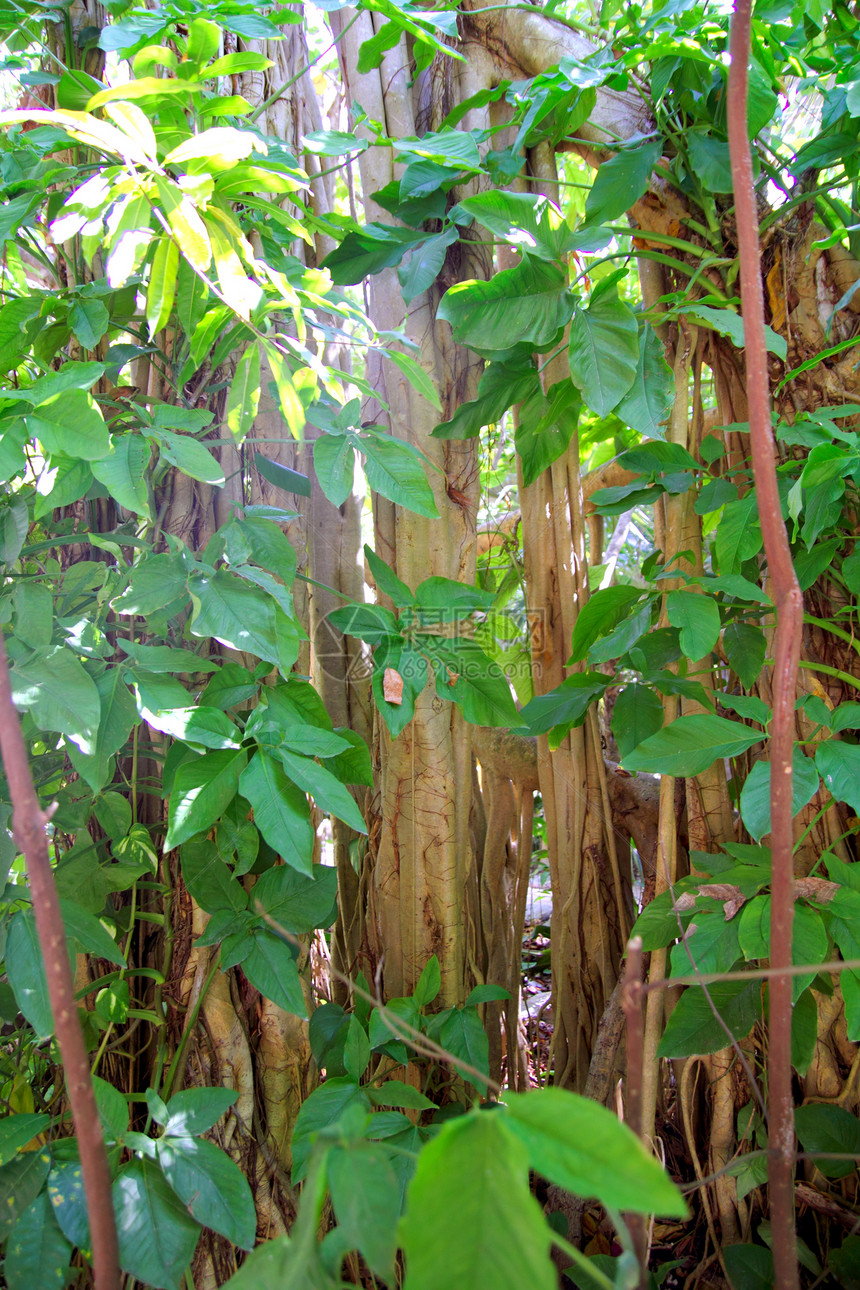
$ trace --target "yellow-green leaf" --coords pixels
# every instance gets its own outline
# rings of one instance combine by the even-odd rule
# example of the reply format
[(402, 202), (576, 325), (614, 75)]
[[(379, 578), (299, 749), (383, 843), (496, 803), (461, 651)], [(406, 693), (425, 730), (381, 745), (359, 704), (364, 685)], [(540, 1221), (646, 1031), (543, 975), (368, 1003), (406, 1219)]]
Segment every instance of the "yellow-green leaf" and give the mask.
[(254, 344), (247, 348), (238, 361), (228, 397), (227, 408), (227, 424), (237, 444), (241, 444), (249, 433), (258, 411), (260, 394), (260, 357), (258, 345)]
[(146, 316), (150, 337), (154, 337), (166, 324), (174, 303), (179, 260), (179, 249), (172, 238), (164, 237), (156, 245), (151, 267), (146, 302)]

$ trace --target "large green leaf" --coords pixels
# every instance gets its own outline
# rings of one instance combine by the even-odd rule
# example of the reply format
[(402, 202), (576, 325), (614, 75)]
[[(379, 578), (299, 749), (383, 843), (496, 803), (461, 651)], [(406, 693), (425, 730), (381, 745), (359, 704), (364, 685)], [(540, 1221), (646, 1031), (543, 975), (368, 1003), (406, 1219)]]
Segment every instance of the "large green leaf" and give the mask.
[(559, 259), (570, 233), (570, 229), (558, 207), (545, 196), (530, 193), (505, 191), (493, 189), (463, 200), (456, 209), (473, 217), (493, 234), (518, 250), (551, 262)]
[(500, 668), (474, 641), (466, 637), (443, 638), (434, 636), (419, 638), (419, 644), (436, 663), (436, 687), (438, 695), (459, 705), (465, 719), (472, 724), (496, 727), (516, 726), (520, 719), (512, 698), (509, 685)]
[(355, 449), (351, 435), (322, 434), (313, 442), (313, 453), (314, 469), (321, 488), (328, 500), (335, 506), (340, 507), (353, 490), (355, 462)]
[(696, 714), (679, 718), (647, 739), (623, 759), (624, 768), (633, 771), (643, 771), (680, 777), (700, 775), (711, 766), (715, 760), (737, 756), (762, 739), (762, 734), (736, 722), (711, 714)]
[(762, 1015), (762, 985), (758, 979), (749, 982), (735, 981), (716, 982), (707, 987), (710, 1003), (703, 988), (696, 986), (690, 987), (681, 995), (669, 1019), (658, 1049), (658, 1057), (682, 1058), (716, 1052), (727, 1045), (727, 1033), (714, 1016), (714, 1008), (733, 1037), (741, 1040), (748, 1035), (753, 1025)]
[(826, 786), (836, 800), (847, 802), (856, 814), (860, 814), (860, 746), (845, 743), (841, 740), (829, 739), (819, 744), (815, 753), (815, 761), (816, 767)]
[(65, 734), (86, 754), (94, 753), (95, 739), (101, 715), (101, 701), (96, 685), (77, 656), (70, 649), (60, 646), (50, 652), (37, 654), (22, 662), (14, 662), (11, 672), (13, 698), (17, 707), (29, 710), (33, 720), (39, 728)]
[(334, 1212), (347, 1249), (357, 1249), (362, 1253), (374, 1274), (389, 1282), (394, 1281), (394, 1257), (396, 1245), (397, 1221), (400, 1215), (400, 1191), (397, 1177), (384, 1148), (370, 1142), (356, 1142), (347, 1147), (334, 1147), (327, 1162), (328, 1179)]
[(303, 790), (311, 794), (320, 809), (341, 819), (357, 832), (366, 833), (367, 827), (354, 799), (345, 786), (328, 770), (310, 758), (303, 757), (280, 746), (277, 754), (290, 779)]
[(369, 1114), (371, 1105), (367, 1092), (349, 1077), (336, 1077), (327, 1080), (310, 1094), (302, 1104), (296, 1120), (292, 1141), (292, 1179), (294, 1183), (301, 1181), (307, 1171), (307, 1166), (316, 1136), (323, 1129), (335, 1123), (346, 1113), (355, 1116), (355, 1107)]
[(226, 416), (227, 424), (237, 444), (243, 443), (253, 424), (259, 407), (260, 393), (260, 353), (258, 344), (252, 343), (243, 353), (237, 362), (234, 377), (231, 383), (227, 403)]
[[(36, 1198), (43, 1187), (51, 1166), (51, 1158), (47, 1150), (42, 1150), (20, 1153), (0, 1169), (0, 1240), (4, 1240), (13, 1229), (19, 1218)], [(34, 1282), (29, 1289), (34, 1290)]]
[(136, 1158), (122, 1168), (113, 1185), (113, 1197), (119, 1242), (121, 1268), (141, 1282), (158, 1290), (179, 1290), (186, 1269), (194, 1252), (201, 1230), (155, 1164), (146, 1159)]
[[(770, 762), (757, 760), (744, 783), (739, 802), (742, 820), (751, 837), (757, 841), (770, 832), (771, 822), (770, 794), (771, 786)], [(812, 759), (804, 755), (801, 749), (796, 747), (793, 758), (792, 815), (796, 816), (799, 812), (813, 797), (819, 787), (819, 771)]]
[(164, 848), (169, 850), (209, 827), (221, 816), (238, 791), (240, 775), (247, 761), (247, 753), (241, 749), (209, 752), (180, 765), (175, 776), (170, 797), (168, 829)]
[(560, 1187), (581, 1197), (596, 1197), (605, 1207), (679, 1217), (687, 1215), (686, 1203), (655, 1157), (645, 1149), (639, 1139), (611, 1112), (592, 1100), (558, 1088), (545, 1088), (528, 1095), (508, 1094), (504, 1097), (510, 1129), (528, 1149), (529, 1167)]
[(631, 388), (637, 373), (639, 358), (639, 335), (637, 319), (629, 305), (622, 301), (614, 290), (602, 292), (586, 309), (577, 306), (570, 328), (569, 355), (571, 374), (586, 404), (599, 416), (603, 416), (615, 408)]
[(640, 588), (624, 585), (605, 587), (595, 592), (578, 612), (571, 640), (571, 653), (569, 663), (582, 661), (595, 641), (605, 636), (621, 621), (627, 617), (632, 605), (641, 598), (642, 593)]
[(43, 958), (36, 929), (34, 910), (30, 908), (15, 913), (9, 925), (5, 950), (5, 962), (7, 979), (14, 992), (18, 1006), (41, 1039), (53, 1034), (53, 1019), (48, 991)]
[(532, 734), (543, 734), (558, 726), (580, 725), (590, 704), (603, 694), (609, 682), (609, 677), (597, 671), (576, 674), (568, 678), (552, 691), (534, 698), (523, 708), (520, 717)]
[(611, 729), (622, 759), (641, 743), (659, 730), (663, 723), (663, 705), (657, 694), (646, 686), (634, 684), (626, 686), (620, 691), (613, 707)]
[(446, 293), (438, 308), (437, 317), (451, 324), (455, 340), (481, 352), (503, 352), (524, 341), (540, 349), (550, 345), (569, 320), (573, 306), (565, 275), (557, 265), (525, 258), (520, 264), (499, 273), (487, 282), (472, 280), (457, 284)]
[(368, 485), (375, 492), (418, 514), (434, 518), (438, 517), (438, 509), (419, 458), (412, 446), (379, 433), (371, 435), (363, 434), (356, 440), (365, 456), (364, 470)]
[(214, 1230), (241, 1249), (252, 1250), (255, 1241), (256, 1217), (253, 1199), (245, 1176), (229, 1156), (213, 1143), (201, 1138), (166, 1136), (158, 1140), (157, 1159), (165, 1177), (188, 1211), (199, 1223)]
[(508, 408), (527, 399), (529, 396), (542, 393), (536, 368), (530, 364), (526, 367), (501, 363), (489, 363), (485, 369), (479, 381), (477, 398), (460, 404), (449, 421), (438, 424), (432, 432), (434, 437), (460, 439), (476, 437), (484, 426), (496, 423)]
[(483, 1290), (554, 1290), (558, 1278), (549, 1256), (550, 1231), (528, 1184), (528, 1156), (525, 1148), (504, 1121), (501, 1115), (474, 1114), (448, 1121), (422, 1151), (407, 1196), (407, 1213), (400, 1226), (407, 1267), (405, 1290), (439, 1290), (443, 1286)]
[(640, 348), (636, 371), (632, 385), (615, 409), (615, 414), (623, 421), (641, 434), (651, 438), (662, 439), (666, 431), (665, 423), (672, 405), (674, 390), (674, 383), (672, 371), (665, 358), (663, 344), (650, 324), (646, 323), (640, 335)]
[(9, 1237), (4, 1266), (4, 1281), (9, 1290), (49, 1290), (53, 1287), (62, 1290), (66, 1283), (72, 1249), (59, 1227), (47, 1192), (42, 1192), (20, 1216)]
[(147, 486), (146, 471), (150, 455), (149, 443), (139, 434), (112, 435), (110, 449), (100, 460), (94, 460), (91, 464), (92, 475), (106, 487), (110, 495), (120, 506), (147, 519), (152, 520)]
[(46, 451), (62, 453), (69, 457), (93, 461), (101, 460), (109, 453), (110, 445), (108, 430), (101, 412), (89, 393), (80, 389), (70, 389), (54, 396), (42, 403), (26, 418), (29, 433), (39, 440)]
[(582, 405), (579, 393), (569, 379), (553, 385), (547, 395), (537, 391), (521, 408), (519, 422), (515, 435), (515, 446), (522, 463), (523, 481), (526, 486), (532, 483), (542, 472), (565, 452), (576, 429)]
[(191, 895), (204, 911), (213, 914), (219, 910), (238, 911), (247, 908), (248, 898), (246, 892), (208, 838), (203, 837), (185, 841), (180, 850), (183, 880)]
[(288, 865), (302, 873), (311, 876), (314, 838), (306, 796), (287, 775), (281, 763), (260, 748), (243, 770), (239, 783), (241, 793), (250, 803), (254, 811), (254, 820), (263, 837), (284, 859)]
[(328, 928), (336, 917), (337, 870), (329, 866), (312, 865), (312, 875), (308, 876), (285, 865), (273, 867), (261, 875), (254, 890), (252, 906), (260, 905), (277, 925), (296, 935), (309, 933), (318, 928)]
[(452, 226), (418, 244), (405, 264), (398, 269), (398, 275), (404, 300), (407, 305), (416, 297), (429, 289), (440, 273), (444, 264), (448, 247), (458, 239), (458, 230)]
[(587, 224), (598, 224), (611, 222), (628, 211), (647, 189), (653, 169), (660, 157), (663, 145), (662, 139), (650, 140), (619, 152), (615, 156), (601, 164), (586, 200), (585, 215)]
[(692, 661), (701, 660), (712, 651), (719, 637), (721, 623), (719, 610), (715, 600), (707, 595), (682, 589), (669, 592), (666, 599), (666, 608), (668, 620), (671, 625), (680, 629), (680, 646), (685, 656)]
[[(813, 1103), (799, 1108), (795, 1112), (795, 1125), (798, 1138), (803, 1149), (808, 1152), (853, 1153), (860, 1156), (860, 1122), (843, 1107)], [(856, 1162), (818, 1160), (816, 1165), (826, 1177), (835, 1178), (846, 1177), (854, 1172), (857, 1166)]]
[(178, 434), (165, 430), (159, 430), (152, 434), (159, 446), (161, 456), (191, 478), (219, 487), (223, 485), (225, 481), (223, 470), (207, 447), (189, 435)]
[(761, 629), (749, 623), (729, 623), (723, 635), (723, 646), (730, 666), (746, 689), (751, 689), (757, 680), (763, 666), (766, 652), (766, 639)]
[(210, 636), (233, 649), (254, 654), (260, 658), (277, 664), (279, 660), (278, 631), (278, 615), (281, 611), (272, 597), (245, 581), (222, 569), (211, 574), (197, 575), (191, 580), (189, 588), (195, 609), (190, 625), (193, 634), (202, 637)]

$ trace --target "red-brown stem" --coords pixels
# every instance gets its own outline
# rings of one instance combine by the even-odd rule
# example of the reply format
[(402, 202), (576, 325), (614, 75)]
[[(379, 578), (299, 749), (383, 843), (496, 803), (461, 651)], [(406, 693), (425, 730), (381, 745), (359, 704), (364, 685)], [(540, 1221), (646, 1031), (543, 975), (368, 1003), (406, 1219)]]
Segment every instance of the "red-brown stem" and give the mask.
[[(626, 1094), (624, 1102), (626, 1123), (639, 1138), (642, 1133), (644, 1038), (643, 996), (643, 944), (640, 936), (630, 938), (627, 947), (627, 958), (622, 984), (622, 1006), (626, 1023)], [(624, 1216), (632, 1238), (640, 1269), (639, 1287), (644, 1289), (648, 1283), (647, 1263), (648, 1251), (647, 1218), (642, 1214), (629, 1213)]]
[[(750, 54), (751, 0), (737, 0), (730, 33), (731, 61), (728, 82), (728, 130), (738, 239), (752, 461), (759, 513), (776, 614), (771, 731), (771, 818), (772, 884), (770, 962), (775, 970), (792, 966), (793, 880), (792, 760), (794, 741), (794, 709), (802, 632), (803, 605), (780, 508), (771, 424), (758, 219), (747, 125), (748, 65)], [(775, 1281), (781, 1290), (795, 1290), (799, 1283), (796, 1252), (793, 1162), (795, 1141), (790, 1052), (792, 1005), (792, 978), (786, 975), (771, 979), (768, 1041), (769, 1189)]]
[(38, 936), (44, 962), (57, 1042), (60, 1051), (79, 1150), (89, 1218), (96, 1290), (119, 1290), (120, 1280), (117, 1237), (112, 1200), (110, 1172), (82, 1029), (79, 1020), (58, 896), (50, 861), (45, 830), (46, 817), (35, 792), (21, 728), (13, 700), (5, 643), (0, 633), (0, 750), (12, 800), (14, 837), (26, 860)]

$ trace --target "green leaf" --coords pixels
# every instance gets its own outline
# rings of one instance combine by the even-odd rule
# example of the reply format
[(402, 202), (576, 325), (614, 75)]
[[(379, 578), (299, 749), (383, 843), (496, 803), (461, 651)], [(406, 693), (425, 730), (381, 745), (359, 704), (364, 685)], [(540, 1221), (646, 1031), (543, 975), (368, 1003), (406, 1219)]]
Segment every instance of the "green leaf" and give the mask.
[(728, 144), (709, 135), (690, 131), (685, 137), (685, 145), (688, 150), (692, 169), (706, 191), (714, 193), (732, 193), (732, 179)]
[(165, 430), (158, 430), (151, 435), (158, 442), (161, 457), (175, 466), (183, 473), (194, 479), (219, 487), (223, 486), (225, 479), (223, 470), (207, 447), (190, 436), (173, 433)]
[[(686, 312), (692, 321), (699, 321), (711, 328), (729, 337), (734, 345), (740, 349), (744, 349), (743, 319), (731, 309), (717, 309), (694, 302)], [(787, 361), (787, 340), (767, 325), (765, 331), (768, 350), (773, 353), (784, 362)]]
[(751, 491), (739, 500), (725, 505), (716, 533), (714, 545), (715, 555), (720, 574), (725, 575), (735, 572), (739, 564), (757, 553), (762, 543), (755, 492)]
[(333, 1209), (344, 1241), (344, 1248), (359, 1250), (375, 1275), (389, 1282), (394, 1280), (394, 1258), (397, 1240), (397, 1221), (400, 1215), (400, 1186), (385, 1149), (372, 1143), (356, 1142), (347, 1147), (333, 1147), (327, 1161), (327, 1174)]
[(108, 328), (110, 316), (107, 308), (100, 300), (83, 298), (75, 301), (69, 312), (68, 319), (69, 325), (84, 350), (94, 350)]
[(571, 375), (585, 402), (598, 416), (603, 416), (615, 408), (632, 387), (639, 364), (639, 339), (638, 322), (630, 307), (613, 291), (604, 292), (590, 302), (589, 308), (576, 307), (570, 329), (569, 356)]
[(167, 1181), (193, 1217), (201, 1224), (214, 1230), (241, 1249), (250, 1250), (254, 1247), (256, 1231), (256, 1214), (253, 1200), (247, 1180), (236, 1164), (217, 1146), (203, 1138), (168, 1136), (167, 1130), (156, 1146), (158, 1163)]
[(696, 714), (679, 718), (647, 739), (623, 759), (624, 768), (633, 771), (644, 771), (681, 777), (699, 775), (709, 768), (715, 760), (737, 756), (761, 740), (762, 734), (730, 720), (712, 714)]
[(162, 553), (144, 558), (130, 571), (130, 581), (127, 589), (111, 601), (111, 606), (117, 613), (147, 615), (165, 606), (185, 592), (187, 575), (184, 564), (179, 556)]
[(331, 927), (336, 917), (337, 873), (335, 869), (321, 865), (313, 865), (311, 875), (307, 876), (288, 866), (275, 866), (261, 875), (254, 890), (254, 904), (259, 903), (275, 924), (296, 935), (309, 934), (315, 929)]
[(429, 289), (440, 273), (444, 264), (448, 247), (458, 239), (459, 231), (454, 225), (416, 245), (407, 262), (398, 268), (398, 274), (404, 301), (407, 305), (414, 299)]
[(528, 1160), (526, 1150), (499, 1115), (473, 1114), (445, 1122), (437, 1136), (424, 1146), (408, 1191), (407, 1212), (400, 1229), (407, 1265), (404, 1290), (438, 1290), (443, 1286), (467, 1287), (471, 1290), (552, 1290), (557, 1284), (557, 1275), (549, 1257), (550, 1231), (528, 1185)]
[(0, 1121), (0, 1166), (8, 1164), (10, 1160), (14, 1159), (18, 1151), (29, 1143), (50, 1124), (50, 1117), (43, 1114), (28, 1113), (10, 1114)]
[(423, 969), (418, 982), (413, 991), (413, 998), (419, 1008), (427, 1005), (433, 1001), (437, 996), (441, 987), (441, 973), (438, 958), (434, 953), (429, 959)]
[(631, 386), (615, 409), (615, 415), (641, 434), (650, 438), (662, 439), (666, 431), (665, 425), (671, 408), (674, 392), (674, 382), (671, 368), (665, 359), (664, 346), (651, 325), (646, 323), (640, 335), (640, 346), (636, 372)]
[(192, 1137), (202, 1134), (214, 1127), (236, 1101), (238, 1094), (234, 1089), (218, 1087), (195, 1087), (181, 1091), (172, 1097), (167, 1105), (168, 1115), (164, 1125), (166, 1137)]
[(9, 1237), (4, 1264), (5, 1283), (9, 1290), (49, 1290), (53, 1287), (62, 1290), (66, 1283), (72, 1249), (59, 1227), (47, 1192), (42, 1192), (20, 1216)]
[(281, 762), (290, 779), (303, 790), (311, 794), (320, 809), (341, 819), (357, 832), (366, 833), (367, 827), (354, 799), (345, 786), (339, 782), (329, 770), (312, 760), (279, 748), (277, 752)]
[(664, 716), (662, 703), (657, 695), (648, 687), (634, 684), (624, 687), (618, 695), (612, 712), (611, 729), (621, 755), (622, 760), (640, 744), (662, 728)]
[(254, 811), (254, 820), (263, 837), (284, 859), (289, 866), (308, 876), (312, 875), (313, 835), (308, 804), (305, 795), (288, 777), (280, 762), (260, 749), (251, 759), (243, 771), (239, 783), (241, 793), (250, 803)]
[(259, 408), (260, 392), (260, 357), (259, 346), (255, 343), (247, 347), (237, 362), (227, 401), (226, 418), (228, 426), (237, 445), (241, 445), (247, 437), (252, 427)]
[(629, 210), (647, 189), (652, 172), (661, 155), (663, 144), (662, 138), (648, 141), (622, 151), (600, 165), (585, 203), (585, 225), (591, 225), (611, 222)]
[(170, 796), (168, 829), (164, 847), (169, 850), (209, 827), (222, 815), (238, 791), (240, 775), (247, 761), (247, 753), (241, 750), (212, 751), (179, 765)]
[(410, 229), (400, 228), (371, 223), (361, 229), (347, 233), (337, 248), (326, 257), (321, 267), (330, 271), (334, 285), (356, 285), (369, 276), (380, 273), (384, 269), (398, 264), (409, 249), (426, 238), (426, 233)]
[(521, 407), (519, 422), (515, 434), (515, 445), (522, 462), (523, 482), (527, 486), (566, 451), (577, 426), (582, 405), (580, 395), (569, 379), (555, 384), (545, 397), (539, 390)]
[(101, 412), (89, 393), (80, 389), (72, 389), (55, 395), (39, 405), (26, 419), (29, 434), (38, 439), (47, 451), (62, 453), (69, 457), (97, 461), (107, 456), (110, 446), (108, 430)]
[(497, 274), (488, 281), (465, 281), (450, 288), (439, 305), (436, 318), (451, 323), (455, 340), (480, 352), (508, 350), (525, 341), (539, 349), (549, 346), (570, 319), (573, 303), (564, 272), (556, 265), (525, 258), (518, 265)]
[(759, 628), (747, 623), (732, 623), (727, 626), (723, 635), (723, 645), (729, 665), (738, 677), (745, 689), (752, 689), (763, 667), (766, 650), (766, 642), (764, 634)]
[(466, 1001), (467, 1006), (491, 1002), (509, 1000), (511, 996), (509, 991), (503, 987), (488, 983), (475, 986), (470, 993)]
[(260, 475), (271, 484), (289, 493), (310, 497), (311, 493), (310, 481), (308, 477), (264, 456), (260, 452), (255, 452), (254, 457), (255, 464)]
[[(742, 820), (751, 837), (757, 841), (770, 832), (771, 822), (770, 796), (771, 784), (770, 762), (758, 760), (753, 766), (743, 786), (739, 803)], [(819, 772), (812, 759), (804, 755), (800, 747), (795, 747), (793, 758), (792, 815), (796, 816), (815, 794), (819, 785)]]
[(74, 942), (79, 952), (97, 955), (120, 967), (126, 967), (125, 960), (114, 940), (100, 920), (72, 900), (61, 899), (60, 904), (63, 922), (67, 938)]
[(91, 753), (95, 746), (94, 739), (99, 723), (101, 708), (99, 693), (92, 679), (77, 656), (64, 647), (57, 647), (49, 653), (35, 655), (24, 662), (14, 664), (11, 670), (13, 697), (16, 706), (29, 710), (33, 720), (40, 729), (57, 731), (66, 735), (86, 753)]
[(793, 1005), (791, 1036), (791, 1064), (801, 1077), (805, 1077), (814, 1057), (817, 1042), (818, 1014), (817, 1002), (812, 991), (805, 990)]
[(237, 650), (250, 653), (275, 664), (279, 663), (278, 620), (284, 615), (273, 598), (244, 580), (224, 570), (219, 570), (211, 574), (197, 575), (190, 580), (189, 588), (195, 611), (190, 623), (190, 631), (197, 637), (211, 636), (222, 643)]
[(416, 359), (410, 355), (393, 349), (384, 349), (380, 352), (398, 367), (415, 390), (423, 397), (438, 411), (442, 411), (440, 398), (437, 388), (430, 376)]
[(641, 598), (641, 588), (619, 585), (601, 589), (593, 593), (578, 613), (571, 640), (571, 655), (567, 665), (584, 660), (592, 644), (609, 633), (621, 620), (627, 617), (631, 606)]
[(411, 445), (388, 436), (377, 433), (373, 435), (363, 433), (358, 440), (361, 451), (365, 456), (364, 471), (369, 487), (375, 492), (418, 514), (438, 519), (438, 511), (434, 497), (419, 459)]
[[(51, 1160), (49, 1153), (43, 1149), (37, 1151), (22, 1152), (0, 1169), (0, 1239), (5, 1240), (21, 1216), (40, 1193), (50, 1170)], [(31, 1282), (29, 1290), (34, 1290), (35, 1282)]]
[(477, 437), (484, 426), (495, 424), (508, 408), (542, 392), (536, 368), (532, 365), (525, 367), (491, 362), (486, 367), (479, 381), (477, 398), (469, 402), (461, 403), (449, 421), (437, 425), (432, 432), (434, 437), (460, 439)]
[(71, 1244), (86, 1249), (90, 1249), (90, 1231), (81, 1164), (75, 1160), (57, 1164), (52, 1169), (47, 1181), (47, 1193), (54, 1210), (54, 1215), (62, 1233)]
[(415, 596), (409, 588), (375, 552), (365, 543), (364, 550), (364, 555), (378, 590), (391, 599), (395, 606), (401, 608), (413, 605), (415, 601)]
[(242, 733), (221, 709), (204, 705), (193, 707), (177, 708), (153, 712), (142, 705), (141, 710), (142, 718), (155, 728), (187, 743), (213, 749), (238, 749), (242, 741)]
[(753, 980), (716, 982), (707, 987), (713, 1006), (708, 1001), (701, 987), (689, 987), (681, 996), (670, 1017), (658, 1048), (658, 1057), (681, 1058), (715, 1052), (725, 1047), (727, 1042), (726, 1032), (715, 1020), (714, 1007), (735, 1039), (746, 1038), (754, 1023), (762, 1017), (761, 981)]
[(532, 734), (543, 734), (558, 726), (567, 726), (580, 724), (584, 718), (590, 704), (603, 694), (609, 682), (609, 678), (601, 672), (584, 672), (569, 677), (552, 691), (534, 698), (521, 710), (520, 718)]
[(159, 1290), (179, 1290), (186, 1269), (195, 1250), (201, 1229), (191, 1217), (158, 1168), (148, 1160), (136, 1158), (122, 1168), (113, 1185), (113, 1197), (119, 1242), (121, 1268), (140, 1281)]
[(180, 849), (183, 880), (191, 895), (203, 910), (211, 914), (221, 910), (234, 912), (244, 910), (248, 902), (247, 894), (209, 840), (204, 837), (185, 842)]
[(461, 211), (477, 220), (496, 237), (504, 240), (517, 250), (550, 262), (558, 260), (563, 253), (570, 229), (558, 207), (545, 196), (529, 193), (504, 191), (493, 189), (462, 200), (452, 214), (456, 219), (456, 212)]
[(420, 1110), (429, 1110), (434, 1108), (435, 1104), (417, 1089), (398, 1080), (387, 1080), (382, 1084), (376, 1087), (372, 1086), (366, 1086), (366, 1091), (374, 1106), (382, 1106)]
[(815, 753), (815, 765), (826, 787), (837, 801), (847, 802), (855, 814), (860, 814), (860, 746), (847, 744), (840, 740), (830, 739), (818, 744)]
[(92, 475), (106, 487), (111, 497), (122, 507), (151, 521), (152, 517), (146, 474), (150, 456), (150, 445), (140, 434), (112, 435), (109, 452), (99, 460), (91, 462)]
[(529, 1167), (576, 1196), (595, 1197), (606, 1207), (684, 1218), (688, 1210), (682, 1197), (656, 1159), (615, 1115), (598, 1103), (562, 1089), (545, 1088), (528, 1095), (505, 1094), (506, 1118), (512, 1131), (527, 1147)]
[[(459, 1058), (475, 1069), (489, 1075), (489, 1041), (475, 1005), (461, 1008), (452, 1008), (439, 1031), (439, 1043), (454, 1057)], [(460, 1074), (483, 1093), (487, 1091), (487, 1081), (473, 1071), (460, 1070)]]
[[(860, 1122), (841, 1106), (812, 1103), (795, 1109), (795, 1129), (803, 1150), (808, 1152), (853, 1153), (860, 1156)], [(828, 1178), (848, 1177), (857, 1167), (856, 1162), (818, 1160), (815, 1165)]]
[(9, 925), (5, 950), (5, 958), (7, 979), (14, 992), (18, 1006), (41, 1039), (52, 1035), (54, 1028), (43, 959), (36, 929), (34, 910), (30, 908), (15, 913)]
[(692, 661), (702, 660), (712, 651), (719, 637), (721, 625), (719, 609), (715, 601), (706, 595), (692, 591), (676, 590), (668, 593), (666, 600), (667, 617), (670, 624), (680, 629), (680, 646), (685, 656)]
[(129, 1128), (129, 1106), (124, 1096), (119, 1091), (95, 1074), (92, 1078), (95, 1098), (102, 1125), (109, 1141), (119, 1141)]
[(770, 1250), (760, 1246), (747, 1244), (723, 1246), (723, 1253), (732, 1286), (740, 1290), (771, 1290), (775, 1283), (774, 1278), (773, 1256)]
[(171, 313), (175, 297), (179, 260), (179, 249), (172, 237), (162, 237), (156, 241), (155, 249), (152, 260), (146, 298), (146, 318), (150, 338), (154, 338), (157, 333), (166, 325)]
[(322, 434), (313, 442), (313, 458), (315, 472), (321, 488), (327, 499), (335, 506), (340, 507), (352, 493), (354, 481), (355, 451), (351, 436)]
[(255, 988), (275, 1004), (296, 1017), (307, 1017), (307, 1007), (293, 954), (288, 944), (265, 929), (255, 931), (249, 954), (242, 957), (242, 970)]
[(513, 701), (508, 682), (498, 665), (472, 640), (465, 637), (427, 637), (420, 638), (420, 643), (436, 664), (436, 689), (439, 697), (458, 703), (466, 721), (476, 725), (502, 727), (518, 725), (520, 718)]

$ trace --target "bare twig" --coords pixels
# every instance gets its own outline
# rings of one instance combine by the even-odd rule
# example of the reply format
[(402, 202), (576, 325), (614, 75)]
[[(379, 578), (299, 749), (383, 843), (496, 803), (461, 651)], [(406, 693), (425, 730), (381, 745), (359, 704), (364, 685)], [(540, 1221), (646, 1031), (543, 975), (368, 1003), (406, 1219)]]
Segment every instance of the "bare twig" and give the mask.
[[(627, 957), (622, 986), (622, 1006), (626, 1021), (626, 1063), (627, 1069), (625, 1111), (626, 1123), (639, 1138), (642, 1134), (643, 1070), (644, 1066), (643, 963), (642, 937), (634, 936), (627, 943)], [(639, 1289), (644, 1290), (648, 1284), (648, 1227), (646, 1215), (638, 1213), (626, 1213), (624, 1218), (631, 1236), (639, 1267)]]
[(112, 1200), (110, 1172), (82, 1029), (79, 1021), (58, 895), (51, 867), (45, 828), (49, 815), (42, 810), (34, 788), (21, 727), (14, 704), (5, 645), (0, 634), (0, 748), (13, 806), (14, 837), (26, 860), (39, 942), (44, 961), (49, 996), (79, 1150), (90, 1226), (96, 1290), (119, 1290), (120, 1280), (117, 1237)]
[[(772, 968), (788, 968), (792, 963), (793, 891), (792, 763), (794, 740), (794, 706), (801, 645), (803, 605), (782, 517), (775, 463), (775, 446), (771, 427), (758, 218), (747, 124), (748, 78), (752, 0), (737, 0), (730, 31), (730, 66), (727, 99), (729, 145), (737, 224), (752, 458), (760, 522), (777, 615), (771, 732), (772, 901), (770, 955)], [(792, 983), (789, 974), (775, 975), (770, 984), (768, 1086), (769, 1195), (773, 1241), (775, 1283), (786, 1290), (795, 1290), (799, 1286), (796, 1246), (793, 1166), (794, 1128), (790, 1049), (791, 1043)]]

